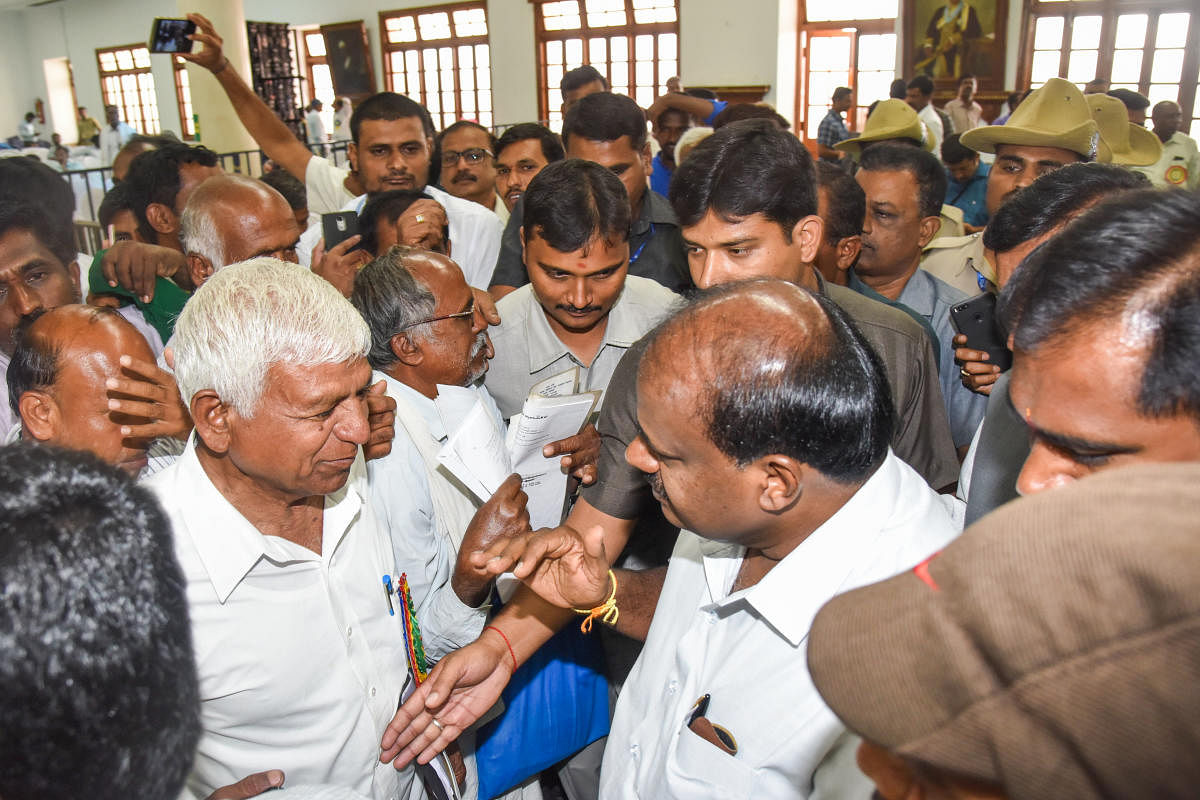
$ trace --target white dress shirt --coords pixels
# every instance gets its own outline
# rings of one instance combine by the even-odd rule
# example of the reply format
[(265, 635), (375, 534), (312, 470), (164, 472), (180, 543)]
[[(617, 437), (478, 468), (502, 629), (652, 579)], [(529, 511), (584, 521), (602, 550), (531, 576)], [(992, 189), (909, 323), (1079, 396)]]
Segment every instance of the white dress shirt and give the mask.
[[(468, 285), (486, 290), (498, 259), (503, 225), (495, 213), (476, 203), (453, 196), (431, 184), (420, 189), (444, 207), (448, 218), (452, 258), (462, 269)], [(335, 166), (325, 158), (313, 156), (306, 169), (305, 179), (309, 211), (316, 214), (350, 210), (360, 213), (367, 195), (353, 196), (345, 189), (344, 181), (349, 173), (347, 169)], [(302, 265), (311, 266), (311, 255), (322, 234), (321, 226), (311, 226), (302, 236), (297, 251)]]
[(918, 112), (918, 116), (922, 122), (924, 122), (933, 141), (932, 153), (941, 161), (941, 145), (944, 138), (944, 127), (941, 119), (932, 103), (929, 103)]
[[(397, 564), (404, 564), (417, 609), (427, 655), (434, 661), (474, 638), (482, 631), (488, 607), (473, 609), (463, 604), (450, 585), (457, 553), (438, 527), (427, 466), (417, 446), (398, 421), (391, 451), (387, 456), (367, 462), (370, 481), (370, 503), (385, 529), (391, 532), (392, 547)], [(388, 395), (417, 409), (428, 428), (428, 434), (437, 442), (444, 442), (447, 436), (434, 401), (382, 372), (376, 371), (372, 381), (385, 380)], [(505, 430), (491, 397), (481, 388), (486, 407), (493, 412), (499, 430)], [(478, 502), (464, 490), (464, 502), (478, 507)]]
[(340, 785), (378, 800), (425, 796), (411, 767), (399, 771), (379, 762), (380, 740), (399, 703), (402, 688), (409, 678), (400, 614), (391, 616), (381, 576), (398, 574), (388, 536), (367, 502), (366, 472), (360, 455), (345, 486), (326, 497), (321, 555), (276, 536), (264, 536), (217, 490), (197, 459), (194, 437), (177, 463), (145, 481), (172, 520), (177, 555), (184, 574), (200, 683), (203, 731), (188, 786), (200, 798), (253, 772), (284, 769), (290, 783)]
[(674, 308), (679, 299), (678, 295), (651, 279), (627, 275), (621, 294), (609, 313), (601, 346), (589, 365), (585, 365), (564, 345), (551, 328), (544, 310), (532, 290), (532, 284), (527, 284), (508, 294), (496, 304), (502, 323), (489, 329), (495, 353), (485, 377), (485, 384), (506, 420), (521, 411), (532, 385), (578, 365), (580, 372), (580, 391), (605, 390), (618, 363), (629, 347), (643, 336)]
[[(826, 706), (811, 682), (806, 662), (806, 641), (811, 622), (821, 606), (836, 594), (889, 577), (918, 563), (953, 539), (958, 532), (938, 498), (919, 475), (890, 452), (882, 465), (843, 507), (753, 586), (730, 594), (745, 551), (739, 546), (707, 540), (686, 531), (680, 533), (644, 648), (619, 697), (603, 761), (601, 798), (869, 798), (872, 786), (855, 764), (857, 741)], [(738, 746), (736, 755), (730, 756), (685, 727), (690, 710), (704, 693), (712, 696), (705, 717), (730, 731)]]

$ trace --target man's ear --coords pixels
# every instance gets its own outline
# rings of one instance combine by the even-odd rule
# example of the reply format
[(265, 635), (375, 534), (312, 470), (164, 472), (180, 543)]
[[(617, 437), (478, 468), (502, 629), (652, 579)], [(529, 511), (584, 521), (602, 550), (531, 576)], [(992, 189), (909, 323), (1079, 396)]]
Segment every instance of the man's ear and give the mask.
[(41, 442), (52, 442), (61, 428), (62, 413), (57, 403), (49, 393), (39, 390), (30, 390), (22, 394), (18, 403), (18, 408), (23, 434), (34, 440)]
[(352, 173), (357, 173), (358, 169), (357, 163), (358, 159), (357, 144), (352, 140), (347, 147), (347, 158), (350, 165), (350, 169)]
[(195, 253), (188, 253), (186, 257), (188, 273), (194, 287), (199, 288), (215, 271), (210, 261), (205, 257)]
[(804, 488), (804, 466), (794, 458), (780, 454), (771, 454), (757, 460), (755, 465), (762, 475), (762, 488), (759, 500), (760, 507), (763, 511), (776, 514), (784, 512), (790, 508), (799, 500)]
[(924, 787), (907, 762), (896, 755), (872, 743), (864, 741), (859, 746), (857, 753), (857, 761), (860, 768), (876, 785), (876, 795), (891, 800), (926, 800)]
[(207, 448), (214, 453), (223, 454), (227, 452), (231, 444), (230, 418), (234, 411), (210, 388), (198, 392), (192, 397), (189, 406), (196, 432)]
[(798, 243), (800, 247), (800, 257), (805, 264), (811, 264), (815, 262), (819, 248), (824, 236), (824, 222), (818, 215), (809, 215), (798, 220), (791, 230), (792, 243)]
[(641, 156), (643, 163), (643, 168), (648, 174), (653, 171), (652, 159), (653, 157), (650, 143), (648, 139), (644, 144), (642, 149)]
[(861, 251), (861, 235), (854, 235), (842, 239), (838, 242), (835, 250), (836, 254), (836, 265), (839, 270), (843, 271), (847, 271), (854, 266)]
[(402, 332), (393, 335), (390, 341), (390, 345), (392, 352), (400, 362), (410, 367), (416, 367), (424, 362), (424, 354), (419, 345), (415, 343), (409, 334)]
[(920, 229), (919, 246), (923, 248), (935, 237), (940, 229), (942, 224), (940, 216), (928, 216), (922, 218), (920, 222)]
[(161, 203), (150, 203), (147, 207), (145, 212), (147, 220), (157, 233), (164, 234), (172, 234), (178, 232), (178, 220), (172, 209)]

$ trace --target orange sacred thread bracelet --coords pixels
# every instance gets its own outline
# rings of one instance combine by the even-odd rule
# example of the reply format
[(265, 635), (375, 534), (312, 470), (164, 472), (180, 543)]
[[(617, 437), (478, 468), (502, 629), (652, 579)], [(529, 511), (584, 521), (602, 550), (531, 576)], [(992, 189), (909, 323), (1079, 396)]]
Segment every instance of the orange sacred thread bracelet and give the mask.
[(572, 609), (578, 614), (585, 615), (585, 619), (581, 623), (580, 630), (585, 634), (589, 633), (595, 619), (600, 619), (608, 625), (615, 625), (619, 616), (619, 611), (615, 600), (617, 591), (617, 579), (614, 572), (610, 568), (608, 575), (612, 582), (612, 591), (606, 601), (600, 605), (591, 609)]

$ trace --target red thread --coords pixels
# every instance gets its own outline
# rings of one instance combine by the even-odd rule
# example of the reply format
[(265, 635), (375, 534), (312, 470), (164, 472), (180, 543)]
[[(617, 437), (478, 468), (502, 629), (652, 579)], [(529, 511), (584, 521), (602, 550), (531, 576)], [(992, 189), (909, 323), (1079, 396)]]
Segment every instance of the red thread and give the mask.
[(914, 567), (913, 570), (914, 574), (934, 591), (940, 591), (940, 588), (931, 574), (929, 569), (930, 563), (941, 553), (939, 551)]
[(517, 669), (517, 660), (512, 646), (507, 636), (498, 628), (492, 625), (488, 625), (482, 630), (492, 630), (498, 633), (505, 642), (513, 662), (513, 668), (514, 674)]

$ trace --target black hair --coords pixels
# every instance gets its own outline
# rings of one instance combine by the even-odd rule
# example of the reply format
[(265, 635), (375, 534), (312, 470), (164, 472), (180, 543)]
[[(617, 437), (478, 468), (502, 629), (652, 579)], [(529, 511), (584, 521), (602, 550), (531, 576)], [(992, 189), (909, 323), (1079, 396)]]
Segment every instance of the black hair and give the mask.
[(861, 234), (866, 208), (865, 193), (854, 178), (841, 166), (825, 162), (817, 162), (816, 169), (818, 185), (824, 190), (827, 201), (827, 213), (824, 222), (825, 239), (828, 244), (835, 245), (843, 239)]
[[(373, 195), (367, 200), (359, 214), (359, 230), (362, 237), (361, 247), (370, 253), (380, 256), (377, 232), (377, 226), (381, 219), (393, 224), (415, 201), (422, 199), (433, 199), (422, 191), (411, 190), (391, 190)], [(445, 241), (450, 242), (448, 225), (443, 231)]]
[(773, 108), (768, 105), (759, 103), (740, 103), (727, 105), (712, 121), (712, 126), (715, 131), (735, 122), (752, 119), (759, 119), (766, 120), (774, 124), (778, 129), (787, 131), (790, 127), (790, 123)]
[(548, 163), (563, 160), (565, 155), (562, 143), (558, 136), (547, 128), (537, 123), (520, 123), (510, 127), (500, 136), (496, 143), (495, 156), (499, 158), (503, 150), (514, 143), (530, 139), (539, 139), (543, 156)]
[(961, 134), (955, 133), (946, 137), (942, 142), (941, 149), (942, 160), (946, 165), (954, 164), (978, 158), (978, 152), (962, 145), (960, 141)]
[(76, 257), (76, 252), (73, 228), (69, 218), (65, 220), (47, 213), (44, 209), (35, 204), (17, 201), (11, 198), (0, 199), (0, 236), (14, 230), (25, 230), (30, 232), (38, 242), (55, 256), (63, 268), (69, 272)]
[(643, 109), (637, 103), (627, 96), (605, 92), (588, 95), (580, 99), (568, 110), (563, 123), (562, 140), (569, 147), (569, 137), (575, 135), (587, 140), (609, 142), (628, 136), (634, 150), (641, 152), (647, 141), (646, 118)]
[(717, 94), (712, 90), (704, 88), (689, 88), (684, 90), (683, 94), (703, 99), (716, 100), (718, 99)]
[(478, 130), (482, 132), (487, 136), (489, 144), (488, 145), (494, 156), (497, 152), (497, 139), (488, 128), (472, 120), (462, 120), (460, 119), (444, 129), (437, 135), (436, 144), (440, 152), (441, 144), (445, 136), (458, 130), (465, 128), (470, 128)]
[(907, 84), (904, 79), (899, 78), (892, 81), (889, 87), (889, 98), (894, 99), (905, 99), (906, 96)]
[(183, 576), (175, 557), (169, 521), (151, 494), (91, 454), (19, 442), (0, 449), (0, 619), (0, 796), (9, 799), (68, 800), (83, 791), (96, 800), (117, 800), (130, 797), (174, 798), (181, 792), (200, 735), (199, 696)]
[(764, 120), (746, 120), (728, 125), (697, 144), (677, 169), (671, 181), (669, 196), (673, 208), (682, 226), (696, 225), (710, 209), (725, 221), (740, 219), (759, 213), (782, 227), (788, 242), (798, 220), (818, 212), (817, 182), (812, 157), (799, 139)]
[(1124, 88), (1116, 88), (1108, 91), (1106, 94), (1121, 101), (1128, 110), (1143, 111), (1150, 107), (1151, 101), (1145, 96), (1135, 91)]
[(1007, 252), (1030, 240), (1043, 235), (1066, 222), (1086, 208), (1118, 192), (1151, 187), (1145, 175), (1115, 165), (1094, 163), (1072, 163), (1037, 178), (1033, 183), (1010, 196), (991, 218), (983, 235), (983, 247), (999, 253)]
[(1002, 291), (999, 306), (1002, 322), (1014, 335), (1014, 350), (1032, 352), (1092, 325), (1124, 325), (1126, 315), (1137, 312), (1140, 326), (1147, 329), (1146, 360), (1136, 404), (1139, 413), (1152, 418), (1187, 414), (1200, 425), (1200, 300), (1200, 242), (1194, 234), (1200, 227), (1200, 193), (1145, 190), (1123, 193), (1087, 211), (1029, 255)]
[(934, 155), (920, 148), (887, 142), (862, 150), (858, 168), (869, 171), (906, 171), (913, 175), (919, 190), (918, 200), (921, 217), (938, 216), (945, 197), (948, 182), (944, 168)]
[(924, 75), (918, 75), (910, 80), (906, 85), (906, 89), (916, 89), (924, 96), (932, 96), (934, 87), (932, 79)]
[(118, 213), (132, 208), (125, 185), (117, 183), (107, 192), (102, 200), (97, 212), (97, 219), (102, 228), (106, 228)]
[[(708, 365), (698, 403), (700, 421), (713, 444), (741, 468), (769, 454), (783, 454), (810, 465), (835, 482), (852, 483), (863, 481), (885, 459), (894, 424), (894, 413), (887, 376), (878, 357), (841, 308), (823, 296), (793, 286), (794, 291), (807, 293), (821, 306), (829, 329), (793, 328), (727, 336), (719, 346), (701, 347), (708, 352), (689, 353), (689, 358)], [(731, 296), (782, 281), (763, 279), (725, 284), (696, 293), (688, 304), (651, 333), (647, 353), (670, 334), (687, 331), (697, 316)], [(762, 368), (765, 359), (773, 362), (770, 371)], [(643, 365), (653, 362), (643, 357)]]
[(590, 83), (597, 81), (601, 82), (606, 92), (610, 90), (610, 85), (607, 79), (593, 65), (583, 65), (566, 72), (560, 80), (560, 91), (564, 94), (578, 89)]
[(631, 206), (625, 186), (610, 170), (592, 162), (579, 159), (567, 159), (546, 166), (531, 181), (523, 197), (524, 206), (523, 219), (524, 240), (527, 244), (535, 234), (557, 251), (569, 253), (584, 249), (589, 243), (598, 238), (610, 245), (628, 240), (631, 223)]
[(305, 184), (285, 169), (277, 168), (264, 174), (259, 178), (263, 183), (273, 188), (281, 194), (294, 212), (307, 208), (307, 196)]
[(831, 99), (836, 102), (840, 98), (848, 96), (852, 94), (852, 90), (848, 87), (840, 86), (834, 90)]
[(13, 332), (14, 349), (6, 374), (6, 381), (10, 408), (15, 419), (20, 419), (19, 402), (22, 395), (30, 390), (45, 390), (56, 382), (59, 372), (62, 348), (54, 345), (44, 337), (31, 337), (28, 332), (31, 325), (45, 313), (45, 309), (40, 309), (22, 318)]
[(130, 205), (137, 219), (139, 233), (146, 242), (157, 243), (157, 232), (148, 220), (146, 212), (149, 205), (156, 203), (173, 209), (181, 187), (180, 168), (187, 163), (206, 167), (216, 167), (218, 162), (218, 155), (204, 146), (191, 146), (176, 142), (167, 142), (156, 148), (139, 154), (131, 162), (125, 181), (129, 195)]
[[(0, 160), (0, 201), (39, 207), (44, 214), (54, 218), (56, 223), (72, 226), (75, 210), (75, 197), (67, 178), (37, 158), (19, 156)], [(68, 261), (74, 258), (73, 251)]]
[(374, 120), (392, 121), (405, 118), (415, 117), (420, 119), (426, 137), (435, 138), (436, 132), (431, 116), (425, 107), (406, 96), (392, 92), (380, 92), (369, 97), (355, 108), (350, 119), (350, 128), (352, 140), (357, 144), (360, 138), (360, 129), (363, 121)]

